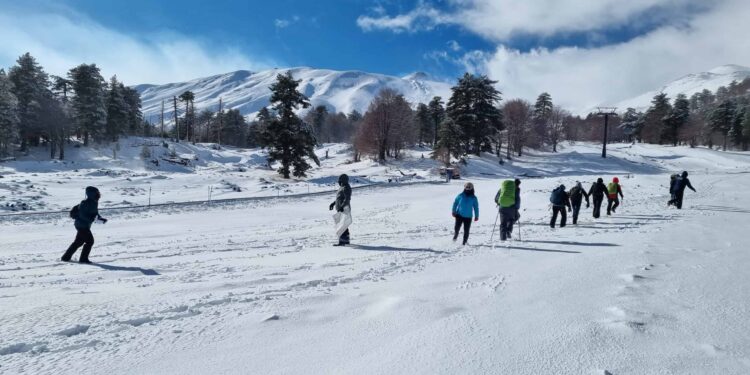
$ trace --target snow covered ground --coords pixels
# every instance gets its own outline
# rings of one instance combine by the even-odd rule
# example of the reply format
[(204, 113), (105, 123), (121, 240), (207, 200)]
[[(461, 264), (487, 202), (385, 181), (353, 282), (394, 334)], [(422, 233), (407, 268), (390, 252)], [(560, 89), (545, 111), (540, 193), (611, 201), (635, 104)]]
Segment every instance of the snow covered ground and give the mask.
[[(186, 373), (445, 374), (746, 374), (750, 372), (750, 255), (744, 242), (750, 210), (750, 155), (697, 149), (612, 144), (609, 159), (601, 160), (597, 145), (567, 145), (560, 154), (537, 153), (501, 166), (492, 157), (472, 158), (462, 174), (475, 183), (480, 200), (480, 221), (473, 226), (469, 247), (458, 246), (450, 240), (450, 206), (464, 180), (448, 184), (380, 185), (354, 190), (352, 247), (335, 247), (329, 195), (285, 197), (263, 200), (101, 211), (110, 221), (92, 228), (97, 241), (91, 256), (94, 265), (60, 263), (58, 259), (75, 234), (70, 221), (61, 214), (0, 216), (0, 322), (0, 373), (182, 374)], [(585, 209), (577, 226), (549, 229), (548, 192), (559, 183), (590, 182), (600, 176), (608, 179), (619, 175), (626, 198), (615, 216), (594, 220)], [(489, 243), (496, 212), (492, 200), (502, 175), (540, 176), (524, 179), (521, 231), (508, 246)], [(57, 197), (51, 183), (77, 172), (18, 171), (18, 164), (6, 166), (5, 184), (11, 178), (49, 180), (47, 204), (71, 205), (88, 181), (85, 175), (70, 176), (71, 197)], [(668, 174), (687, 169), (698, 193), (687, 192), (683, 211), (666, 208)], [(343, 164), (324, 166), (311, 178), (336, 175), (350, 167)], [(127, 179), (107, 177), (119, 182), (101, 188), (106, 197)], [(421, 159), (415, 156), (403, 162), (418, 171)], [(420, 172), (425, 181), (437, 178), (429, 172)], [(178, 188), (167, 197), (182, 198)], [(193, 171), (184, 176), (201, 176), (205, 172)]]

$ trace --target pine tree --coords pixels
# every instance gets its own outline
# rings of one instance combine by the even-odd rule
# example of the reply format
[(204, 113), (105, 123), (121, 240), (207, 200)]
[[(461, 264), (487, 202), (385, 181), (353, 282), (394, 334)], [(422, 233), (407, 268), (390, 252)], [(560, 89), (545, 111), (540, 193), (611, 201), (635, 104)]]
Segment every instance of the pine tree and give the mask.
[(446, 117), (440, 127), (438, 141), (433, 152), (432, 157), (443, 161), (446, 166), (450, 165), (451, 157), (460, 158), (464, 153), (464, 148), (460, 141), (462, 138), (461, 130), (453, 120), (449, 117)]
[(43, 124), (39, 121), (40, 107), (40, 101), (47, 90), (48, 82), (48, 77), (36, 60), (28, 52), (17, 59), (17, 65), (12, 67), (8, 74), (9, 80), (13, 83), (12, 90), (17, 100), (17, 109), (19, 121), (18, 128), (21, 141), (21, 151), (27, 151), (29, 145), (38, 145), (43, 131)]
[(550, 130), (549, 128), (554, 106), (553, 105), (551, 95), (545, 92), (539, 95), (534, 106), (532, 120), (533, 122), (531, 146), (538, 148), (542, 147), (547, 141), (547, 137)]
[(129, 134), (134, 135), (140, 134), (141, 128), (145, 126), (142, 110), (142, 100), (138, 91), (130, 87), (125, 86), (121, 84), (121, 89), (123, 93), (123, 97), (127, 106), (127, 112), (126, 121)]
[(6, 156), (10, 155), (12, 151), (11, 146), (17, 135), (19, 119), (18, 114), (18, 102), (16, 96), (13, 94), (12, 83), (3, 69), (0, 69), (0, 156)]
[(620, 126), (624, 134), (628, 137), (629, 141), (632, 141), (632, 137), (643, 127), (644, 122), (644, 118), (643, 114), (637, 111), (633, 108), (627, 108), (626, 112), (623, 114), (622, 121)]
[(445, 118), (445, 111), (444, 104), (440, 96), (436, 96), (429, 102), (428, 106), (430, 117), (431, 118), (434, 131), (433, 134), (434, 138), (433, 142), (433, 146), (436, 146), (438, 142), (438, 138), (439, 128), (441, 125)]
[(310, 106), (307, 98), (297, 90), (300, 81), (293, 78), (289, 71), (285, 74), (279, 74), (276, 81), (270, 88), (272, 93), (270, 101), (275, 111), (278, 115), (278, 119), (272, 121), (268, 129), (269, 141), (269, 158), (270, 162), (280, 161), (279, 173), (285, 178), (289, 178), (291, 173), (296, 177), (305, 177), (307, 172), (311, 167), (304, 158), (309, 157), (319, 166), (319, 162), (314, 152), (315, 140), (311, 130), (303, 124), (302, 120), (294, 112), (299, 107), (306, 108)]
[(661, 143), (662, 139), (663, 120), (669, 115), (671, 108), (668, 97), (665, 93), (659, 93), (653, 97), (651, 107), (646, 111), (644, 124), (643, 128), (637, 130), (636, 135), (637, 139), (649, 143)]
[(118, 81), (116, 76), (112, 76), (108, 88), (106, 103), (107, 114), (105, 128), (105, 135), (108, 140), (114, 142), (118, 141), (119, 136), (124, 133), (127, 128), (128, 114), (128, 105), (125, 100), (124, 95), (124, 86)]
[(497, 106), (501, 98), (501, 94), (493, 85), (498, 82), (491, 80), (485, 76), (475, 76), (467, 72), (452, 89), (452, 95), (447, 105), (446, 114), (461, 128), (463, 137), (462, 142), (465, 146), (465, 150), (479, 156), (482, 151), (491, 147), (492, 139), (502, 128), (502, 116)]
[(746, 145), (747, 143), (743, 134), (743, 121), (745, 120), (747, 113), (747, 106), (737, 106), (734, 115), (729, 133), (729, 137), (731, 138), (732, 142), (735, 146), (742, 147), (743, 150), (746, 149)]
[(195, 96), (193, 92), (188, 90), (184, 92), (178, 97), (181, 101), (185, 103), (186, 108), (184, 121), (185, 125), (185, 140), (186, 142), (190, 141), (190, 135), (195, 132), (191, 128), (194, 122), (194, 116), (192, 104), (194, 104), (194, 100)]
[(89, 144), (89, 137), (100, 138), (103, 132), (107, 117), (105, 83), (101, 75), (98, 67), (94, 64), (82, 64), (70, 70), (68, 74), (75, 94), (72, 103), (75, 124), (83, 131), (84, 141), (85, 146)]
[(223, 113), (223, 122), (224, 126), (222, 130), (222, 139), (225, 139), (227, 144), (238, 147), (244, 147), (246, 144), (248, 127), (244, 117), (243, 117), (238, 109), (232, 109)]
[(731, 128), (735, 113), (735, 105), (733, 101), (729, 99), (725, 99), (711, 112), (709, 116), (711, 127), (722, 134), (724, 139), (723, 144), (723, 150), (727, 151), (727, 144), (728, 134)]
[(680, 129), (687, 124), (690, 114), (690, 108), (689, 110), (690, 103), (684, 94), (678, 94), (668, 115), (663, 118), (663, 126), (662, 139), (666, 140), (672, 143), (673, 146), (677, 146), (679, 138)]
[(748, 148), (748, 144), (750, 144), (750, 106), (745, 106), (745, 116), (742, 122), (742, 128), (743, 142), (744, 140), (743, 146), (743, 150), (747, 151)]
[(418, 141), (420, 146), (424, 143), (434, 139), (433, 130), (433, 121), (430, 115), (428, 106), (422, 103), (419, 103), (416, 110), (415, 119), (416, 123), (414, 127), (418, 129)]

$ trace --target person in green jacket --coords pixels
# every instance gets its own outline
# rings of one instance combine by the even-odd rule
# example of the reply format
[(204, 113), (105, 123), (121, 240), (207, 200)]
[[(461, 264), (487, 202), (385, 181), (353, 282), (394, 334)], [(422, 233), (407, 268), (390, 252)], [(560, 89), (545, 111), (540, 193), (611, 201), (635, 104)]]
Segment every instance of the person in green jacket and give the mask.
[(519, 220), (520, 216), (519, 212), (521, 199), (520, 198), (520, 185), (521, 181), (518, 179), (513, 180), (507, 180), (502, 182), (501, 187), (498, 191), (495, 197), (495, 201), (499, 208), (500, 216), (501, 217), (500, 232), (501, 241), (511, 238), (514, 223)]
[(75, 239), (61, 258), (62, 261), (70, 261), (73, 254), (83, 245), (83, 248), (79, 260), (80, 263), (90, 263), (89, 256), (94, 243), (94, 238), (91, 230), (91, 226), (95, 220), (99, 220), (105, 224), (108, 220), (100, 216), (98, 210), (98, 202), (101, 196), (99, 191), (96, 187), (90, 186), (85, 188), (86, 199), (79, 204), (74, 218), (75, 220), (74, 225), (77, 231)]

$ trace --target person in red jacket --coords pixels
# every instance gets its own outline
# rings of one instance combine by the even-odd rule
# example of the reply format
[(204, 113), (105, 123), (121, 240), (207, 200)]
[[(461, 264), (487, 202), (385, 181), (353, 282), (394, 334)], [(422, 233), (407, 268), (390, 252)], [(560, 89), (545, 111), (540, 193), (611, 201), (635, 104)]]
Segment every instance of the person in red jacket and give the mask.
[(624, 199), (621, 186), (619, 185), (619, 181), (618, 177), (614, 177), (611, 183), (607, 184), (608, 203), (607, 210), (607, 215), (610, 215), (615, 212), (620, 203), (618, 196)]

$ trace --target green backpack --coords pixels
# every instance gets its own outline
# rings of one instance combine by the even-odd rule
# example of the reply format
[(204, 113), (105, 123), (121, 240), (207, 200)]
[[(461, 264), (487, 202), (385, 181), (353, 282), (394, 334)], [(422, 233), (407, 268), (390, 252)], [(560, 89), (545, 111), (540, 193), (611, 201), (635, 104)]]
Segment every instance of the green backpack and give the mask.
[(500, 207), (505, 208), (511, 207), (515, 205), (516, 186), (514, 180), (506, 180), (501, 183), (501, 193), (499, 197), (497, 202)]

